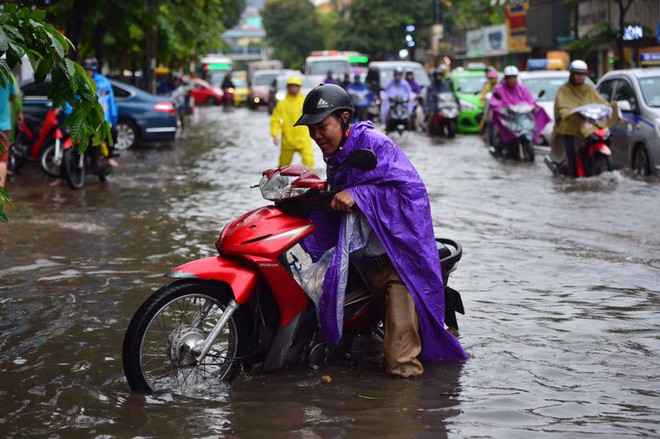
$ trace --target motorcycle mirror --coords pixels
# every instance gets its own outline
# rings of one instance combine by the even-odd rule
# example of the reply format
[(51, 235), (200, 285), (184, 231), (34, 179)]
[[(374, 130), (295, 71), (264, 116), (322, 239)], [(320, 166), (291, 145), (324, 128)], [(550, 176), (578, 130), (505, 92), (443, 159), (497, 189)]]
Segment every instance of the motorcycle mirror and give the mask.
[(374, 152), (370, 150), (366, 149), (357, 149), (350, 154), (346, 161), (347, 165), (357, 169), (365, 171), (369, 171), (375, 169), (377, 162), (377, 158)]
[(538, 98), (540, 98), (544, 96), (545, 94), (545, 90), (541, 90), (538, 95)]

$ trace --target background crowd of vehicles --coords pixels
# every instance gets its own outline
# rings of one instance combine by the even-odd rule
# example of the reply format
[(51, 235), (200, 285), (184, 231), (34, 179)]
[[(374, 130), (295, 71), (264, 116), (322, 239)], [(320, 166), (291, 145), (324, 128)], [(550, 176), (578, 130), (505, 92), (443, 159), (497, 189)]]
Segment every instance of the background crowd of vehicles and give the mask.
[[(301, 92), (304, 96), (316, 85), (327, 80), (329, 74), (338, 85), (348, 78), (352, 81), (357, 76), (369, 89), (373, 97), (365, 117), (379, 123), (382, 92), (397, 68), (413, 72), (415, 80), (422, 88), (417, 106), (407, 117), (411, 118), (405, 129), (427, 130), (430, 135), (440, 134), (450, 138), (456, 133), (469, 134), (483, 133), (484, 102), (480, 95), (486, 82), (485, 65), (470, 65), (451, 69), (444, 79), (453, 93), (458, 109), (448, 99), (444, 117), (427, 119), (434, 124), (427, 128), (421, 119), (427, 120), (423, 98), (431, 83), (430, 72), (420, 63), (409, 61), (369, 61), (365, 55), (355, 52), (321, 51), (312, 53), (306, 60), (303, 71), (287, 69), (277, 59), (247, 63), (245, 70), (235, 70), (231, 59), (220, 55), (202, 57), (199, 77), (174, 77), (176, 84), (158, 95), (149, 94), (137, 87), (115, 79), (111, 80), (119, 115), (116, 149), (128, 149), (137, 143), (173, 141), (182, 128), (185, 115), (193, 112), (195, 106), (221, 105), (229, 100), (233, 106), (246, 106), (251, 109), (265, 108), (271, 113), (278, 100), (284, 97), (286, 79), (294, 75), (301, 76), (303, 83)], [(636, 173), (644, 175), (660, 173), (660, 68), (614, 70), (600, 78), (597, 84), (587, 77), (588, 84), (595, 86), (607, 101), (625, 101), (629, 103), (620, 108), (622, 117), (612, 128), (610, 137), (611, 163), (614, 168), (630, 168)], [(519, 72), (519, 82), (527, 87), (551, 119), (540, 134), (539, 145), (550, 146), (554, 122), (554, 103), (558, 88), (568, 80), (569, 72), (561, 67), (541, 65), (535, 60), (529, 60), (528, 70)], [(25, 112), (33, 132), (38, 132), (52, 103), (48, 96), (51, 84), (48, 80), (41, 85), (29, 80), (21, 84)], [(437, 128), (438, 121), (445, 117), (451, 121), (457, 111), (457, 116), (451, 127)], [(233, 88), (223, 91), (221, 85), (227, 74), (232, 74)], [(174, 76), (168, 74), (161, 78), (162, 84), (168, 86)]]

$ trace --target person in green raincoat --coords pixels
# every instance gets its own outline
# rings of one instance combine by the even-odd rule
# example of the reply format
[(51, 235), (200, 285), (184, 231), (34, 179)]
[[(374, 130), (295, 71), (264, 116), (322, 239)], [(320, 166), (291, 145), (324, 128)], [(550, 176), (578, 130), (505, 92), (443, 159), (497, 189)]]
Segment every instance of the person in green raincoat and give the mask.
[[(559, 88), (555, 100), (554, 111), (555, 123), (552, 136), (552, 150), (551, 154), (554, 161), (559, 162), (563, 160), (561, 152), (564, 152), (570, 174), (573, 178), (577, 176), (576, 163), (576, 148), (579, 141), (585, 138), (588, 133), (584, 133), (582, 120), (578, 117), (570, 117), (573, 110), (578, 107), (593, 103), (611, 105), (598, 92), (594, 87), (585, 82), (588, 71), (588, 65), (582, 60), (574, 60), (569, 64), (570, 79)], [(613, 116), (608, 122), (608, 126), (613, 126), (618, 119), (618, 107), (613, 102)], [(563, 140), (564, 151), (560, 149)], [(587, 151), (578, 151), (582, 153)]]

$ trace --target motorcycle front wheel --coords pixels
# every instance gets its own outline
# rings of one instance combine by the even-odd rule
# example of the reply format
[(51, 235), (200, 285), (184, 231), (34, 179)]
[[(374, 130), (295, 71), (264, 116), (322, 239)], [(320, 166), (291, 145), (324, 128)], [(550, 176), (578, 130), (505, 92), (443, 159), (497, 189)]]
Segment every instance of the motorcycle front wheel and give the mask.
[(207, 388), (219, 382), (231, 382), (240, 371), (241, 357), (245, 352), (248, 336), (249, 327), (240, 309), (234, 312), (226, 323), (205, 357), (199, 362), (190, 348), (205, 340), (215, 325), (226, 311), (233, 296), (227, 287), (215, 282), (192, 280), (182, 280), (161, 288), (143, 303), (133, 317), (126, 332), (123, 345), (123, 366), (125, 375), (132, 390), (145, 393), (174, 390), (184, 391), (193, 388)]
[(79, 154), (76, 148), (70, 148), (64, 152), (62, 159), (61, 170), (61, 175), (62, 177), (72, 189), (79, 189), (84, 186), (85, 178), (85, 162), (84, 157)]
[(44, 147), (40, 155), (39, 161), (42, 169), (47, 175), (53, 178), (57, 178), (60, 177), (61, 169), (61, 165), (63, 158), (63, 156), (57, 157), (57, 150), (56, 145), (53, 141)]
[(605, 172), (612, 172), (613, 168), (611, 157), (600, 153), (595, 153), (593, 161), (593, 175), (599, 175)]
[(521, 141), (522, 145), (522, 150), (526, 161), (533, 162), (535, 161), (535, 153), (534, 146), (533, 142), (531, 142), (527, 140), (523, 140)]

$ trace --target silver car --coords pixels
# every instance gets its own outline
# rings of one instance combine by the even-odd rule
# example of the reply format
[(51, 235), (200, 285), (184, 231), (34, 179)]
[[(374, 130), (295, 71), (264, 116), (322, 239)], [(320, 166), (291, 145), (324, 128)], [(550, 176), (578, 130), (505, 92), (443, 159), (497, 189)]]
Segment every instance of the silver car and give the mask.
[[(546, 112), (551, 120), (544, 128), (541, 134), (541, 144), (549, 146), (554, 125), (554, 106), (556, 94), (559, 87), (568, 81), (570, 73), (566, 70), (539, 70), (537, 71), (524, 71), (520, 72), (519, 77), (520, 82), (526, 87), (537, 100), (537, 102)], [(594, 87), (595, 84), (591, 80), (587, 78), (587, 82)]]
[(609, 101), (627, 101), (628, 105), (624, 103), (620, 107), (623, 117), (612, 130), (612, 161), (615, 166), (631, 168), (638, 175), (660, 174), (660, 68), (632, 69), (611, 71), (602, 76), (597, 83), (598, 91)]

